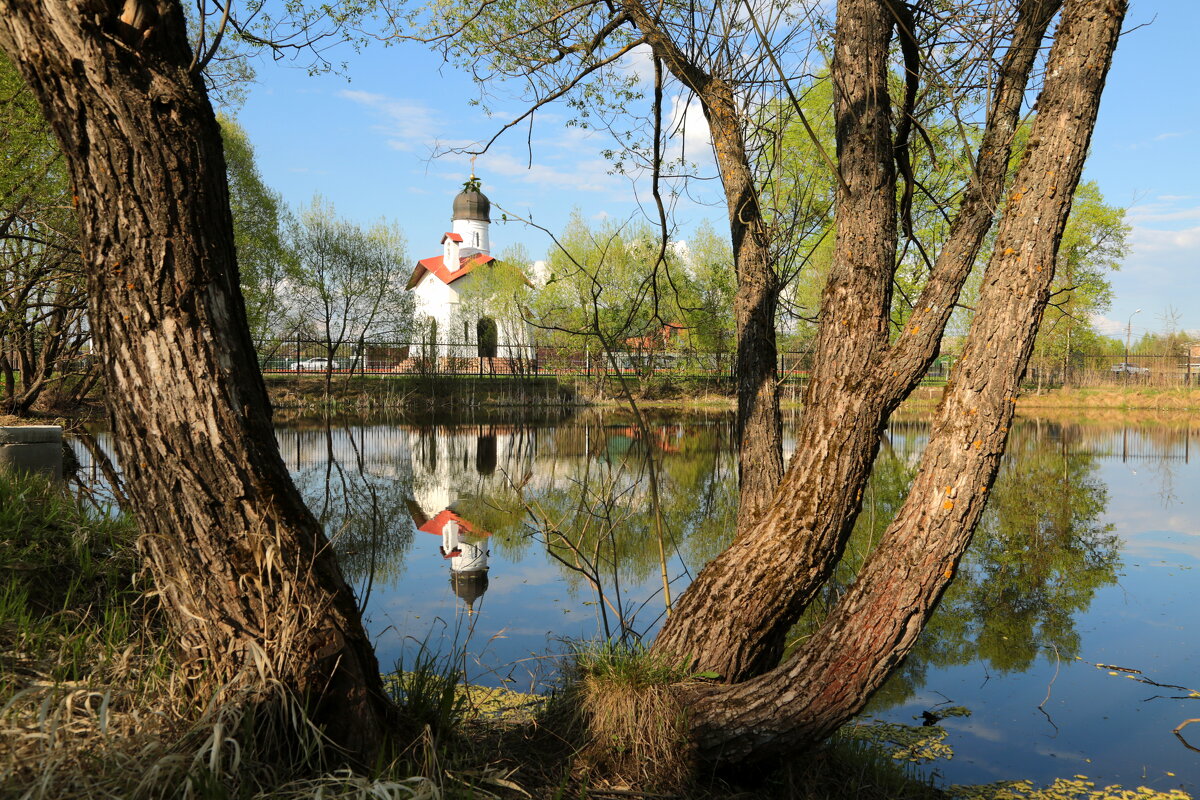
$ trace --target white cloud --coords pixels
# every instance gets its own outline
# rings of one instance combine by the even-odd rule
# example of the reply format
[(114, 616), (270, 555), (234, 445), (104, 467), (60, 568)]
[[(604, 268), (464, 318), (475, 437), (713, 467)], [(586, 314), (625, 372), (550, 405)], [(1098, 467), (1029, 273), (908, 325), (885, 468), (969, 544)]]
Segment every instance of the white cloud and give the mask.
[(711, 132), (698, 97), (690, 96), (676, 95), (671, 98), (670, 119), (668, 131), (672, 137), (668, 158), (684, 157), (689, 163), (695, 163), (703, 167), (713, 165), (711, 137)]
[(1189, 259), (1193, 266), (1200, 257), (1200, 226), (1178, 230), (1165, 230), (1142, 227), (1134, 227), (1130, 240), (1134, 254), (1131, 258), (1143, 257), (1152, 254), (1158, 256), (1165, 255), (1173, 260), (1177, 258)]
[[(1120, 268), (1110, 279), (1114, 292), (1114, 302), (1110, 314), (1118, 321), (1107, 328), (1097, 326), (1108, 335), (1124, 335), (1126, 318), (1138, 307), (1145, 310), (1134, 323), (1134, 336), (1145, 330), (1159, 330), (1161, 317), (1171, 308), (1180, 315), (1176, 323), (1182, 328), (1190, 330), (1200, 327), (1200, 283), (1195, 278), (1200, 261), (1200, 224), (1200, 208), (1173, 208), (1164, 202), (1157, 213), (1130, 218), (1133, 228), (1129, 238), (1130, 249)], [(1185, 227), (1175, 227), (1181, 222), (1193, 222)]]
[(564, 189), (571, 189), (582, 192), (605, 191), (608, 176), (596, 167), (602, 165), (607, 167), (607, 162), (598, 159), (590, 163), (584, 162), (574, 164), (572, 169), (560, 169), (538, 161), (531, 163), (518, 159), (507, 153), (490, 153), (487, 157), (486, 162), (489, 171), (526, 183), (530, 183), (547, 188)]
[(1089, 315), (1091, 325), (1100, 333), (1107, 336), (1114, 336), (1124, 333), (1125, 325), (1121, 322), (1110, 319), (1102, 315), (1093, 313)]
[(653, 80), (652, 48), (647, 44), (640, 44), (635, 47), (618, 62), (618, 69), (623, 75), (635, 77), (640, 84), (651, 85)]
[(1200, 220), (1200, 205), (1180, 206), (1180, 201), (1194, 201), (1194, 198), (1174, 196), (1161, 196), (1150, 202), (1137, 205), (1129, 209), (1127, 213), (1127, 220), (1134, 225), (1152, 223)]
[(439, 140), (440, 116), (435, 110), (418, 102), (362, 91), (342, 90), (339, 96), (369, 108), (384, 121), (380, 124), (372, 127), (386, 136), (389, 147), (403, 152), (430, 146)]

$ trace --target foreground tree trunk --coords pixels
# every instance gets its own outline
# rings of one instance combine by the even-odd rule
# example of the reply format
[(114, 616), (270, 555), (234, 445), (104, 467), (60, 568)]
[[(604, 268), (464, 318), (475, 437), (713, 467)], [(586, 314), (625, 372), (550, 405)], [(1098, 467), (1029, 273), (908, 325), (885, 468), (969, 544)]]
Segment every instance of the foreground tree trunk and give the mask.
[[(918, 382), (936, 355), (944, 328), (991, 224), (1002, 192), (1022, 102), (1036, 54), (1060, 0), (1022, 0), (1010, 45), (999, 71), (994, 99), (975, 163), (977, 168), (908, 326), (889, 344), (888, 319), (897, 248), (896, 189), (887, 68), (891, 13), (885, 0), (844, 0), (839, 4), (834, 66), (839, 166), (844, 183), (837, 194), (836, 253), (822, 301), (821, 326), (793, 460), (764, 516), (703, 570), (679, 601), (655, 642), (655, 650), (690, 657), (693, 668), (714, 671), (733, 683), (774, 668), (782, 654), (786, 636), (834, 568), (849, 537), (888, 416)], [(755, 542), (788, 542), (788, 559), (763, 559)], [(722, 597), (744, 598), (732, 608), (716, 599)]]
[(871, 694), (910, 650), (955, 571), (981, 513), (998, 470), (1021, 379), (1032, 351), (1040, 318), (1048, 300), (1059, 243), (1085, 159), (1101, 93), (1125, 12), (1124, 0), (1067, 0), (1051, 53), (1027, 152), (1010, 193), (965, 350), (951, 377), (917, 476), (904, 504), (847, 593), (818, 632), (785, 663), (770, 672), (737, 685), (704, 689), (690, 697), (693, 727), (703, 755), (728, 762), (765, 759), (823, 739), (861, 709)]
[(323, 533), (297, 493), (280, 458), (240, 296), (220, 132), (188, 48), (181, 7), (171, 0), (0, 0), (0, 42), (34, 90), (67, 156), (80, 210), (92, 332), (104, 357), (108, 407), (129, 494), (143, 534), (141, 541), (178, 639), (179, 660), (197, 690), (283, 688), (304, 700), (312, 717), (353, 761), (369, 764), (383, 741), (389, 710), (376, 661), (353, 598)]

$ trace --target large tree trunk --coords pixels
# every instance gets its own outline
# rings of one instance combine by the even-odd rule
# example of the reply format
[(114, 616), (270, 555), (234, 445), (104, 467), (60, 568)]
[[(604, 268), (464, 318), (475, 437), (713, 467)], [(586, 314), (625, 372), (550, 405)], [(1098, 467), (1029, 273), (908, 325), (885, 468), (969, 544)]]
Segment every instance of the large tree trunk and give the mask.
[[(834, 568), (849, 538), (887, 417), (917, 383), (935, 357), (945, 325), (987, 233), (1000, 197), (1027, 81), (1041, 41), (1060, 0), (1021, 0), (1018, 20), (1001, 69), (973, 177), (930, 278), (916, 305), (912, 319), (893, 344), (888, 342), (888, 319), (897, 240), (894, 172), (886, 65), (891, 16), (883, 0), (844, 0), (839, 5), (833, 73), (836, 89), (839, 165), (844, 183), (837, 197), (837, 244), (829, 281), (824, 294), (813, 378), (807, 391), (794, 457), (765, 515), (701, 572), (682, 597), (654, 643), (657, 651), (690, 656), (693, 668), (714, 671), (734, 683), (774, 667), (783, 651), (786, 636)], [(787, 559), (762, 558), (761, 542), (787, 543)], [(733, 608), (716, 600), (721, 597), (743, 598)]]
[(775, 319), (780, 287), (768, 231), (763, 216), (743, 132), (748, 123), (728, 80), (709, 74), (679, 48), (652, 13), (638, 0), (626, 0), (622, 7), (673, 76), (696, 93), (708, 123), (725, 194), (737, 283), (734, 310), (737, 345), (735, 368), (736, 375), (739, 495), (739, 528), (745, 528), (766, 509), (783, 475), (782, 436), (778, 391)]
[(730, 762), (765, 759), (823, 739), (856, 713), (911, 648), (952, 577), (978, 520), (999, 467), (1020, 382), (1032, 351), (1040, 318), (1048, 300), (1058, 246), (1087, 152), (1101, 93), (1125, 11), (1124, 0), (1067, 0), (1051, 54), (1027, 153), (1010, 194), (965, 350), (954, 371), (915, 480), (904, 504), (850, 589), (818, 632), (785, 665), (740, 685), (707, 689), (691, 697), (694, 729), (703, 754)]
[(200, 692), (222, 687), (283, 688), (303, 699), (311, 715), (352, 760), (369, 763), (381, 745), (390, 708), (356, 604), (323, 533), (291, 482), (275, 443), (265, 388), (256, 364), (240, 295), (220, 134), (186, 41), (182, 9), (171, 0), (0, 0), (0, 43), (30, 83), (67, 155), (80, 210), (92, 329), (105, 363), (109, 412), (130, 497), (143, 534), (141, 541), (176, 634), (181, 667)]

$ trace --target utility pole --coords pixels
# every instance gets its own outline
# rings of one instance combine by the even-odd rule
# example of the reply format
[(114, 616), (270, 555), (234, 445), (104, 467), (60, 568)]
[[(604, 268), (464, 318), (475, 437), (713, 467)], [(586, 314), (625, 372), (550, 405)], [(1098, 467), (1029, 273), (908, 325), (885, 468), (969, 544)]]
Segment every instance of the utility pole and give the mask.
[(1127, 321), (1127, 333), (1125, 347), (1125, 352), (1123, 366), (1123, 370), (1128, 379), (1130, 368), (1129, 360), (1128, 362), (1130, 341), (1132, 317), (1141, 311), (1140, 307), (1134, 311), (1129, 317)]

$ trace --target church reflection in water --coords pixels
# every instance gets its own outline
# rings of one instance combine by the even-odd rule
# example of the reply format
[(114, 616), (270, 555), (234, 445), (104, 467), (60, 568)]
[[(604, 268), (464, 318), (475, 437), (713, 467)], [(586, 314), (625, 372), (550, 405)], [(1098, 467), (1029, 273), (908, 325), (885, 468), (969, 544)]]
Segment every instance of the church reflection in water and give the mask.
[(469, 616), (474, 615), (477, 603), (489, 587), (488, 540), (492, 533), (466, 519), (452, 508), (470, 472), (470, 451), (474, 451), (474, 474), (483, 480), (495, 472), (497, 461), (497, 438), (490, 426), (480, 426), (475, 435), (445, 436), (439, 441), (422, 441), (413, 449), (414, 497), (407, 505), (417, 531), (441, 537), (440, 554), (449, 564), (450, 584), (455, 595), (461, 599)]
[(465, 602), (468, 615), (474, 615), (474, 604), (488, 589), (488, 557), (490, 553), (486, 545), (490, 532), (478, 529), (447, 507), (431, 517), (427, 516), (418, 503), (413, 501), (409, 508), (419, 532), (440, 536), (443, 540), (439, 550), (443, 558), (449, 562), (451, 586), (455, 594)]

